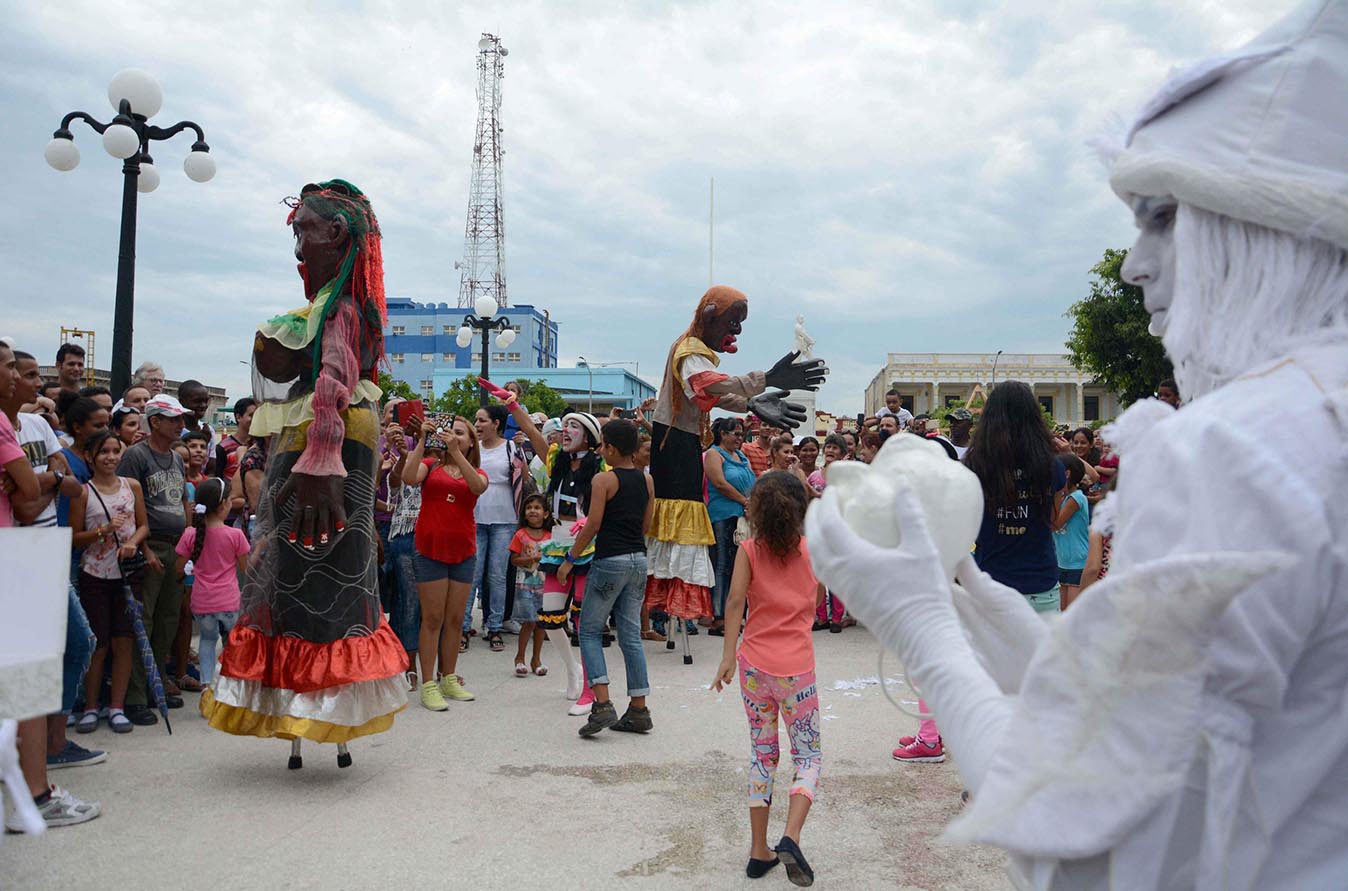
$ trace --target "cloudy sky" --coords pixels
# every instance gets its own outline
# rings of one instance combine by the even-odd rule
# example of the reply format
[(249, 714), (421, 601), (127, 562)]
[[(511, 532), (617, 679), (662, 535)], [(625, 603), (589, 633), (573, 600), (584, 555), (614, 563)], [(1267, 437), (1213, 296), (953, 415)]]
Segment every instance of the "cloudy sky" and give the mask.
[(153, 149), (163, 184), (140, 202), (134, 358), (159, 360), (174, 378), (197, 377), (243, 396), (250, 334), (259, 320), (303, 301), (280, 200), (307, 182), (341, 175), (370, 194), (383, 227), (388, 294), (453, 303), (457, 294), (475, 113), (475, 46), (482, 31), (497, 32), (508, 49), (503, 108), (508, 291), (513, 302), (545, 306), (561, 323), (561, 362), (635, 360), (651, 380), (708, 282), (708, 179), (716, 180), (716, 279), (750, 295), (751, 316), (730, 372), (766, 367), (790, 347), (793, 315), (801, 312), (833, 372), (819, 407), (852, 414), (888, 352), (1059, 351), (1067, 331), (1064, 310), (1087, 290), (1088, 270), (1105, 249), (1131, 243), (1131, 222), (1084, 143), (1108, 117), (1137, 107), (1170, 67), (1243, 42), (1292, 5), (1291, 0), (1158, 0), (1151, 2), (912, 0), (882, 3), (375, 3), (201, 4), (90, 2), (11, 2), (0, 38), (0, 159), (10, 181), (0, 237), (9, 270), (0, 331), (50, 362), (62, 323), (97, 330), (100, 367), (110, 360), (120, 198), (119, 166), (89, 129), (75, 126), (83, 163), (69, 174), (47, 168), (41, 152), (64, 113), (79, 108), (107, 120), (106, 82), (122, 67), (155, 72), (166, 94), (157, 124), (189, 118), (203, 125), (220, 171), (208, 185), (193, 184), (180, 169), (192, 140), (184, 135)]

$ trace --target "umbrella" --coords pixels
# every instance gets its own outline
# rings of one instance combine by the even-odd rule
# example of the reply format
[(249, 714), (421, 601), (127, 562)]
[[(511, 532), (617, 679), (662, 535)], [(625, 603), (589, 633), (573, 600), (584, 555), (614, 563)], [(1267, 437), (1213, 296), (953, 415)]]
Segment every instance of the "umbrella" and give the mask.
[(127, 611), (132, 624), (137, 647), (144, 666), (150, 694), (155, 701), (170, 735), (172, 731), (169, 721), (167, 702), (160, 674), (143, 621), (143, 606), (136, 598), (130, 585), (123, 578), (122, 587)]

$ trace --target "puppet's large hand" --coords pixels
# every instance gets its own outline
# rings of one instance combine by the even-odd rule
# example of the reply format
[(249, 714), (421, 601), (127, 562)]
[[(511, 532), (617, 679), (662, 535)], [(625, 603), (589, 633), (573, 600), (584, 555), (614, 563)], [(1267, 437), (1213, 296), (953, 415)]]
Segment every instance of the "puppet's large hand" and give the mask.
[(806, 420), (806, 408), (802, 404), (785, 402), (784, 398), (789, 394), (786, 390), (768, 391), (748, 399), (748, 409), (764, 423), (777, 428), (793, 430)]
[(307, 549), (313, 550), (316, 536), (320, 545), (327, 545), (330, 539), (345, 529), (346, 521), (344, 502), (344, 478), (336, 476), (319, 476), (292, 472), (276, 498), (277, 508), (284, 507), (294, 496), (295, 502), (288, 539), (292, 543), (298, 543)]
[(798, 362), (800, 355), (799, 351), (793, 351), (780, 359), (765, 375), (767, 386), (787, 390), (817, 390), (829, 372), (822, 359), (812, 359)]

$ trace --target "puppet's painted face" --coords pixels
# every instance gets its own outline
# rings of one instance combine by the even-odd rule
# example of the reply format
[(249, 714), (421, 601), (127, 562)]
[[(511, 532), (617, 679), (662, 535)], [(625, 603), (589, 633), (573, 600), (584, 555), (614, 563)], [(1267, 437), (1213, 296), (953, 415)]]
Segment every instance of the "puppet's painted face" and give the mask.
[(349, 235), (345, 220), (340, 217), (331, 220), (325, 219), (302, 203), (295, 211), (292, 223), (295, 240), (295, 254), (300, 274), (305, 284), (306, 297), (312, 301), (320, 288), (335, 278), (342, 259), (346, 251)]
[(736, 302), (726, 309), (712, 316), (704, 322), (701, 341), (714, 351), (734, 354), (737, 350), (737, 337), (742, 331), (742, 325), (747, 318), (748, 308), (746, 302)]
[(1153, 336), (1161, 337), (1165, 334), (1175, 289), (1175, 253), (1174, 228), (1178, 204), (1173, 197), (1138, 197), (1132, 203), (1139, 235), (1122, 266), (1121, 275), (1125, 282), (1143, 289), (1145, 307), (1151, 316), (1149, 330)]
[(563, 428), (562, 437), (562, 447), (567, 452), (573, 453), (585, 451), (589, 449), (585, 431), (581, 424), (574, 420), (568, 420)]

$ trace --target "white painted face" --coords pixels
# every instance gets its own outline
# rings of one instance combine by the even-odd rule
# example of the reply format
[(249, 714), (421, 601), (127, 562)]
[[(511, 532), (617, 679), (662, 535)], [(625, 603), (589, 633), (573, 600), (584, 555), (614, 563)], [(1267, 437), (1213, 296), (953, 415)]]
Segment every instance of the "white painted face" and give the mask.
[(1149, 330), (1153, 336), (1162, 337), (1165, 333), (1175, 290), (1175, 254), (1174, 227), (1177, 209), (1177, 201), (1170, 196), (1137, 198), (1132, 203), (1139, 235), (1122, 266), (1121, 275), (1125, 282), (1143, 289), (1145, 307), (1151, 315)]
[(563, 438), (562, 446), (565, 451), (570, 452), (585, 451), (588, 447), (585, 431), (579, 422), (570, 419), (564, 425), (562, 434)]

